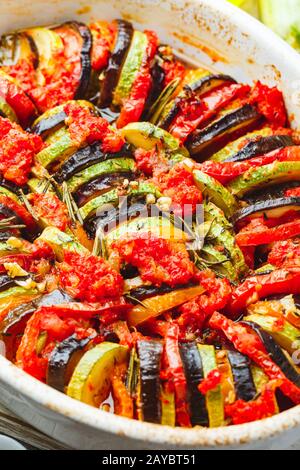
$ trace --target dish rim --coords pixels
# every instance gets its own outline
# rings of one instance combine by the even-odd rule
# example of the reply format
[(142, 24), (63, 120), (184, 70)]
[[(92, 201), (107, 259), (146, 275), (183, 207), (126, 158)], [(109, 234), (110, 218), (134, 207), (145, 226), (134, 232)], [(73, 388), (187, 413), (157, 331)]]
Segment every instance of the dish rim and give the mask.
[[(197, 427), (190, 429), (177, 427), (173, 428), (166, 426), (148, 423), (125, 418), (99, 410), (95, 414), (95, 408), (73, 399), (40, 382), (17, 367), (4, 357), (0, 355), (0, 381), (24, 396), (29, 400), (51, 411), (90, 428), (139, 441), (148, 442), (152, 444), (191, 447), (213, 447), (230, 446), (247, 444), (273, 438), (300, 425), (300, 405), (273, 417), (251, 423), (217, 428), (201, 428)], [(242, 32), (252, 37), (255, 31), (256, 37), (255, 41), (262, 48), (267, 47), (271, 43), (282, 63), (286, 63), (286, 69), (300, 72), (300, 65), (299, 54), (294, 50), (278, 36), (254, 18), (230, 4), (222, 0), (218, 0), (213, 4), (208, 0), (188, 0), (194, 5), (198, 3), (205, 3), (210, 10), (214, 10), (218, 15), (223, 16)], [(170, 0), (173, 4), (177, 0)]]

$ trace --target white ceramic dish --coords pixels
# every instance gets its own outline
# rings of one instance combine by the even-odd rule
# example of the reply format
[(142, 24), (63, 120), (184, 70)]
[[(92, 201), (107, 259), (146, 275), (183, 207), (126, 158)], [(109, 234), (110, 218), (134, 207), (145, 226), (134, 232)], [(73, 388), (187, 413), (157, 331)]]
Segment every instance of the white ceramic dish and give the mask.
[[(300, 123), (300, 56), (280, 39), (255, 20), (222, 0), (125, 0), (89, 0), (46, 0), (7, 0), (0, 5), (0, 32), (37, 24), (48, 24), (74, 18), (88, 21), (93, 18), (108, 19), (123, 17), (132, 20), (136, 27), (153, 29), (159, 33), (161, 39), (175, 47), (179, 54), (183, 53), (195, 64), (203, 63), (214, 69), (232, 74), (238, 79), (245, 81), (259, 79), (269, 84), (275, 84), (283, 90), (293, 124)], [(176, 429), (133, 421), (96, 410), (82, 403), (73, 400), (30, 377), (0, 356), (0, 401), (17, 414), (37, 428), (74, 448), (81, 449), (176, 449), (191, 448), (195, 449), (228, 448), (261, 448), (285, 449), (300, 439), (300, 406), (267, 420), (240, 426), (215, 429)]]

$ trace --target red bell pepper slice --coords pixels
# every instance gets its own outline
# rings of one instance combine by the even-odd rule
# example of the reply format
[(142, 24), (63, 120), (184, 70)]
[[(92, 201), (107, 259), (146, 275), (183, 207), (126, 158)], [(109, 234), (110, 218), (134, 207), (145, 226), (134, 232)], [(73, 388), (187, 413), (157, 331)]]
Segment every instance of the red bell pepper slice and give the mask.
[(24, 128), (28, 126), (33, 120), (37, 113), (35, 106), (29, 97), (17, 84), (1, 75), (0, 78), (0, 97), (3, 97), (12, 108), (15, 112), (21, 124)]
[(236, 241), (240, 247), (250, 247), (263, 245), (268, 244), (275, 242), (286, 240), (300, 235), (300, 219), (271, 228), (262, 225), (253, 230), (246, 230), (239, 233), (236, 237)]
[(246, 161), (238, 162), (221, 162), (207, 161), (199, 165), (199, 168), (205, 173), (219, 181), (221, 184), (226, 185), (234, 179), (240, 176), (252, 168), (259, 167), (270, 164), (276, 161), (300, 161), (300, 148), (296, 146), (289, 147), (278, 149), (265, 155), (250, 159)]
[(260, 339), (256, 333), (248, 330), (245, 326), (235, 322), (216, 312), (215, 311), (209, 322), (210, 328), (222, 331), (239, 352), (249, 357), (254, 362), (261, 367), (267, 376), (272, 380), (277, 380), (281, 381), (280, 390), (296, 404), (300, 404), (300, 389), (288, 379), (286, 377), (279, 367), (271, 360)]
[(275, 392), (277, 388), (281, 386), (281, 381), (271, 381), (266, 386), (259, 397), (255, 400), (248, 402), (242, 400), (238, 400), (233, 404), (225, 406), (225, 413), (226, 417), (231, 419), (233, 424), (237, 425), (265, 419), (274, 416), (278, 411)]
[[(81, 318), (75, 319), (70, 317), (66, 318), (62, 318), (57, 314), (57, 310), (53, 307), (42, 307), (36, 311), (28, 321), (20, 344), (16, 354), (16, 365), (39, 380), (45, 381), (46, 373), (49, 356), (57, 341), (62, 341), (74, 333), (78, 334), (80, 338), (96, 336), (96, 332), (85, 324), (85, 320)], [(42, 351), (37, 351), (38, 340), (42, 332), (47, 332), (47, 337)]]
[(179, 139), (184, 143), (188, 136), (203, 123), (211, 118), (222, 108), (235, 99), (244, 97), (249, 91), (250, 87), (246, 85), (234, 84), (217, 90), (198, 101), (198, 107), (195, 102), (195, 98), (191, 98), (190, 100), (183, 100), (180, 104), (181, 108), (182, 108), (174, 120), (169, 131), (173, 135)]
[(90, 319), (96, 316), (100, 316), (100, 319), (108, 313), (110, 314), (112, 318), (115, 313), (122, 314), (127, 312), (131, 307), (132, 309), (132, 304), (127, 303), (124, 298), (119, 298), (121, 299), (107, 301), (103, 303), (85, 303), (75, 302), (51, 306), (43, 307), (45, 312), (51, 312), (55, 313), (61, 317), (66, 318), (79, 318)]
[(150, 66), (158, 48), (158, 37), (153, 31), (145, 31), (147, 38), (147, 44), (146, 53), (144, 57), (140, 68), (135, 79), (129, 96), (123, 104), (117, 123), (117, 128), (122, 128), (131, 122), (135, 122), (139, 120), (143, 112), (145, 104), (151, 88), (152, 82)]
[(269, 274), (258, 276), (254, 276), (247, 279), (238, 287), (233, 291), (231, 302), (229, 306), (229, 310), (234, 317), (240, 314), (249, 304), (257, 302), (258, 300), (272, 295), (281, 294), (300, 294), (300, 268), (290, 268), (288, 269), (282, 269), (276, 270)]
[(165, 339), (165, 348), (166, 358), (168, 365), (168, 375), (174, 386), (175, 393), (176, 413), (176, 420), (179, 425), (185, 427), (192, 427), (188, 410), (187, 395), (187, 384), (179, 349), (179, 329), (178, 324), (170, 323), (168, 327)]

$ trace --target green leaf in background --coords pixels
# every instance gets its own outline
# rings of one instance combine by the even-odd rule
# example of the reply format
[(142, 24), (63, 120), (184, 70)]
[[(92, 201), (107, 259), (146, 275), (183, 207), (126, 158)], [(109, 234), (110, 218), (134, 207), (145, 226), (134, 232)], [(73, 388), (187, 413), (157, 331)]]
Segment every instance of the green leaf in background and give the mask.
[(228, 0), (233, 4), (242, 8), (248, 12), (259, 18), (262, 22), (273, 30), (300, 52), (300, 0)]

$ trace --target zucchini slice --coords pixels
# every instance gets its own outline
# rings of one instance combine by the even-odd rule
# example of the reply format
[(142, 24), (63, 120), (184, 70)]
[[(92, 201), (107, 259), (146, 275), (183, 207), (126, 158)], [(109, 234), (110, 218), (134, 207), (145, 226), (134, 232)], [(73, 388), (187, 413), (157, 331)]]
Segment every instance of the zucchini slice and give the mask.
[(19, 64), (23, 60), (33, 64), (34, 68), (38, 67), (39, 59), (38, 51), (31, 37), (25, 32), (18, 32), (16, 33), (3, 35), (0, 39), (0, 66), (13, 66)]
[(73, 398), (98, 408), (104, 400), (108, 397), (110, 390), (111, 378), (115, 365), (126, 362), (128, 355), (128, 349), (118, 344), (107, 342), (103, 342), (85, 353), (74, 370), (73, 374), (67, 388), (67, 395)]
[(234, 380), (235, 387), (237, 399), (247, 401), (251, 401), (255, 398), (256, 394), (256, 390), (255, 386), (251, 372), (250, 365), (250, 360), (245, 356), (241, 354), (238, 351), (230, 350), (228, 352), (228, 357), (231, 367)]
[[(55, 72), (55, 56), (62, 53), (64, 49), (64, 45), (62, 40), (58, 34), (54, 31), (44, 27), (37, 27), (30, 29), (26, 30), (26, 34), (32, 39), (38, 52), (39, 61), (38, 65), (38, 69), (42, 72), (43, 70), (47, 70), (47, 73), (51, 74)], [(37, 77), (39, 76), (37, 73)]]
[(201, 426), (208, 426), (208, 414), (206, 406), (206, 401), (204, 395), (202, 395), (198, 389), (198, 385), (204, 377), (204, 374), (202, 362), (197, 345), (195, 342), (185, 343), (180, 344), (180, 353), (184, 368), (188, 389), (188, 400), (192, 426), (200, 425)]
[(73, 142), (67, 129), (64, 126), (63, 128), (56, 130), (54, 134), (47, 138), (45, 142), (49, 145), (39, 152), (36, 157), (41, 165), (47, 168), (53, 163), (64, 159), (73, 154), (79, 147)]
[(140, 377), (139, 381), (140, 385), (140, 397), (139, 404), (141, 408), (139, 414), (143, 421), (160, 424), (162, 414), (160, 394), (161, 392), (161, 385), (160, 376), (162, 352), (163, 352), (163, 346), (161, 342), (153, 340), (141, 340), (137, 342), (137, 346), (139, 361), (139, 367)]
[(300, 331), (285, 320), (284, 321), (283, 328), (276, 328), (276, 323), (277, 319), (275, 317), (263, 315), (255, 314), (244, 317), (245, 322), (250, 322), (256, 324), (272, 336), (277, 343), (290, 354), (292, 355), (296, 350), (300, 349)]
[(143, 58), (145, 55), (148, 42), (147, 37), (144, 33), (136, 30), (135, 29), (132, 39), (130, 47), (126, 58), (122, 68), (118, 83), (113, 93), (113, 106), (122, 106), (123, 102), (129, 95), (136, 76), (141, 66)]
[[(208, 413), (209, 421), (209, 427), (213, 428), (220, 427), (224, 425), (224, 406), (222, 393), (220, 384), (216, 389), (208, 392), (206, 396), (206, 405)], [(211, 371), (217, 369), (216, 355), (214, 346), (198, 344), (198, 348), (201, 358), (203, 366), (204, 375), (205, 379)]]
[(88, 254), (89, 252), (84, 246), (80, 244), (78, 240), (74, 237), (66, 233), (65, 233), (54, 227), (50, 226), (44, 229), (44, 230), (38, 239), (45, 242), (50, 245), (59, 261), (63, 260), (65, 250), (72, 251), (81, 254)]
[(130, 158), (117, 158), (97, 163), (83, 170), (70, 178), (67, 182), (69, 190), (73, 193), (77, 191), (81, 186), (101, 176), (107, 175), (111, 173), (119, 173), (123, 172), (125, 173), (132, 172), (136, 172), (136, 166), (134, 160)]
[(259, 189), (284, 183), (300, 180), (300, 162), (282, 162), (276, 161), (277, 162), (257, 168), (252, 168), (239, 177), (230, 182), (227, 188), (233, 195), (239, 198), (243, 198), (248, 193), (253, 192)]
[(197, 187), (203, 192), (206, 197), (223, 211), (226, 217), (230, 218), (238, 208), (237, 202), (235, 198), (223, 185), (213, 178), (199, 170), (195, 170), (193, 173), (194, 180)]
[(131, 221), (127, 222), (120, 225), (114, 230), (111, 231), (106, 237), (106, 242), (109, 247), (114, 241), (127, 236), (132, 236), (136, 233), (143, 233), (150, 232), (154, 235), (158, 237), (170, 240), (174, 240), (184, 242), (188, 240), (187, 234), (182, 230), (177, 228), (173, 225), (171, 221), (164, 217), (139, 217)]

